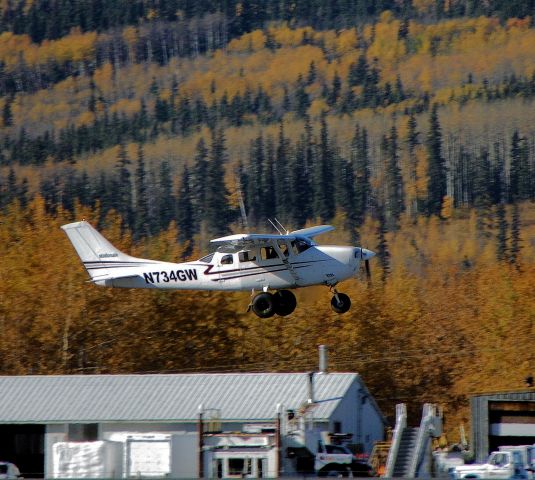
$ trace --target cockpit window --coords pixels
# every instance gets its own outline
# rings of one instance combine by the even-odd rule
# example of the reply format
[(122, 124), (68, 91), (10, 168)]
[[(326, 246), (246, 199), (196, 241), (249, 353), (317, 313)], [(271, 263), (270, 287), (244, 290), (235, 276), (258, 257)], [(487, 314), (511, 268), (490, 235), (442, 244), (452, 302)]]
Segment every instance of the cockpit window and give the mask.
[(214, 254), (212, 253), (205, 256), (198, 260), (205, 263), (210, 263), (212, 261)]
[(226, 265), (233, 264), (233, 255), (229, 254), (230, 255), (224, 255), (221, 259), (221, 265)]
[(297, 238), (296, 240), (292, 242), (292, 246), (296, 251), (297, 249), (297, 253), (302, 253), (311, 247), (311, 242), (303, 238)]
[(247, 251), (249, 250), (245, 251), (239, 252), (239, 261), (242, 262), (251, 262), (256, 260), (256, 257), (253, 251)]
[(274, 248), (269, 246), (270, 247), (263, 247), (259, 250), (261, 250), (261, 256), (263, 260), (273, 259), (277, 259), (278, 255), (275, 249)]

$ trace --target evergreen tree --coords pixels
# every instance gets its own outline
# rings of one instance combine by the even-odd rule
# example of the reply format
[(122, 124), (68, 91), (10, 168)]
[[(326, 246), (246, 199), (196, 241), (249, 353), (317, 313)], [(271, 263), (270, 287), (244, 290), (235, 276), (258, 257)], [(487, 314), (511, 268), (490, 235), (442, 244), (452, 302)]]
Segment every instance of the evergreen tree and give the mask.
[(442, 154), (442, 134), (438, 116), (438, 105), (434, 104), (431, 111), (429, 131), (427, 135), (426, 145), (428, 156), (428, 181), (427, 204), (427, 215), (440, 215), (442, 207), (442, 203), (443, 199), (446, 195), (446, 164)]
[(173, 182), (171, 168), (168, 161), (166, 160), (160, 164), (158, 184), (159, 182), (159, 200), (158, 204), (159, 216), (159, 230), (166, 230), (170, 224), (176, 217), (176, 210), (181, 208), (180, 204), (177, 205), (176, 197), (173, 193)]
[(186, 164), (183, 171), (182, 180), (179, 188), (178, 197), (177, 219), (178, 233), (178, 241), (184, 245), (185, 245), (183, 256), (183, 258), (187, 258), (191, 253), (193, 249), (194, 221), (195, 223), (190, 184), (191, 180), (189, 170)]
[(335, 106), (340, 96), (341, 86), (342, 84), (341, 79), (337, 72), (335, 72), (332, 83), (332, 85), (327, 98), (327, 102), (330, 107)]
[(508, 227), (508, 223), (507, 223), (505, 206), (503, 202), (500, 202), (496, 208), (496, 213), (498, 230), (496, 238), (496, 256), (499, 262), (504, 262), (509, 256), (507, 246), (508, 240), (507, 233)]
[(419, 133), (417, 129), (417, 124), (415, 116), (412, 111), (407, 122), (407, 133), (406, 140), (408, 159), (409, 178), (412, 185), (411, 186), (414, 191), (412, 200), (408, 206), (408, 210), (413, 219), (420, 211), (418, 198), (416, 190), (416, 185), (418, 180), (417, 171), (417, 159), (415, 151), (419, 143)]
[(510, 171), (509, 198), (511, 202), (515, 202), (521, 200), (529, 199), (531, 195), (531, 174), (529, 160), (529, 149), (525, 138), (520, 137), (519, 133), (515, 130), (512, 137), (510, 155)]
[(493, 216), (491, 210), (492, 205), (489, 193), (489, 187), (491, 180), (492, 171), (488, 151), (483, 147), (476, 159), (473, 178), (473, 187), (474, 205), (477, 217), (476, 228), (482, 237), (489, 237), (492, 228)]
[(206, 198), (208, 171), (208, 150), (205, 144), (204, 138), (201, 137), (197, 144), (193, 168), (191, 176), (191, 195), (194, 212), (194, 227), (195, 233), (199, 231), (202, 222), (204, 221), (206, 212)]
[(275, 158), (274, 171), (274, 180), (275, 200), (276, 204), (275, 209), (277, 218), (282, 221), (286, 221), (288, 218), (288, 205), (290, 201), (289, 191), (290, 187), (289, 182), (289, 161), (291, 153), (290, 152), (290, 141), (284, 136), (284, 126), (282, 121), (279, 127), (278, 143)]
[(310, 105), (310, 99), (308, 94), (306, 91), (306, 86), (300, 73), (298, 78), (295, 93), (295, 111), (298, 118), (303, 118), (306, 114)]
[(333, 166), (334, 162), (333, 151), (330, 142), (326, 117), (326, 112), (323, 112), (320, 121), (320, 136), (317, 150), (316, 159), (314, 181), (314, 215), (318, 217), (323, 221), (328, 221), (334, 217), (335, 211)]
[(368, 137), (366, 129), (362, 128), (357, 124), (355, 129), (355, 133), (351, 142), (351, 160), (353, 167), (355, 178), (355, 195), (354, 208), (357, 225), (360, 226), (363, 222), (368, 208), (371, 189), (370, 180), (370, 171), (368, 149)]
[(248, 176), (249, 179), (247, 187), (247, 201), (246, 206), (249, 219), (253, 224), (258, 225), (260, 221), (265, 220), (264, 215), (264, 198), (270, 187), (266, 189), (262, 183), (262, 173), (264, 169), (264, 141), (261, 133), (251, 143)]
[(353, 86), (363, 85), (366, 80), (368, 76), (368, 66), (365, 53), (362, 53), (359, 57), (356, 63), (353, 63), (350, 65), (348, 77), (348, 83), (349, 87), (355, 87)]
[(273, 137), (269, 135), (266, 141), (266, 146), (265, 165), (262, 174), (261, 183), (265, 189), (264, 202), (264, 212), (268, 218), (276, 214), (276, 209), (277, 203), (275, 181), (275, 143)]
[(378, 242), (377, 245), (377, 254), (378, 260), (382, 270), (381, 275), (381, 280), (384, 285), (390, 273), (391, 269), (390, 258), (390, 254), (388, 244), (386, 237), (387, 232), (387, 228), (384, 214), (381, 212), (379, 216)]
[(131, 176), (129, 169), (131, 162), (128, 157), (125, 144), (120, 142), (115, 170), (116, 170), (113, 182), (114, 186), (112, 193), (112, 206), (121, 216), (122, 220), (121, 227), (123, 231), (128, 230), (132, 230), (133, 224), (132, 197), (132, 187), (130, 178)]
[(223, 130), (212, 130), (212, 135), (208, 167), (207, 172), (207, 182), (210, 188), (206, 190), (206, 212), (205, 216), (207, 224), (208, 232), (214, 236), (224, 235), (227, 231), (228, 225), (232, 218), (225, 181), (225, 171), (226, 155), (225, 138)]
[(148, 237), (150, 233), (149, 210), (149, 204), (148, 200), (146, 168), (145, 169), (144, 153), (142, 144), (139, 144), (137, 154), (137, 165), (135, 173), (135, 222), (134, 233), (136, 239)]
[(521, 249), (521, 244), (520, 231), (521, 227), (520, 223), (520, 215), (518, 203), (514, 202), (512, 207), (511, 230), (511, 245), (509, 255), (509, 262), (513, 265), (519, 270), (519, 260)]
[(384, 153), (386, 157), (385, 176), (385, 214), (387, 227), (391, 230), (396, 229), (401, 214), (403, 210), (404, 200), (403, 189), (403, 185), (399, 163), (397, 132), (395, 125), (393, 125), (389, 137), (384, 137), (383, 144)]
[(13, 117), (11, 105), (14, 99), (12, 95), (5, 97), (5, 102), (3, 108), (2, 114), (3, 124), (4, 127), (8, 127), (13, 125)]

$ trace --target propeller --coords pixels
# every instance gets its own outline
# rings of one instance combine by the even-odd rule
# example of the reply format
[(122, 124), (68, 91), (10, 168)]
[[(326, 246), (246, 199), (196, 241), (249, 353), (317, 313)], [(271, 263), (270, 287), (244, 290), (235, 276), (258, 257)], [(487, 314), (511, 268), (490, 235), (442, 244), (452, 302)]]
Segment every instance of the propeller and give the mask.
[(361, 261), (364, 260), (366, 275), (366, 276), (369, 282), (371, 279), (371, 271), (369, 261), (372, 258), (376, 255), (373, 251), (360, 247), (360, 257)]

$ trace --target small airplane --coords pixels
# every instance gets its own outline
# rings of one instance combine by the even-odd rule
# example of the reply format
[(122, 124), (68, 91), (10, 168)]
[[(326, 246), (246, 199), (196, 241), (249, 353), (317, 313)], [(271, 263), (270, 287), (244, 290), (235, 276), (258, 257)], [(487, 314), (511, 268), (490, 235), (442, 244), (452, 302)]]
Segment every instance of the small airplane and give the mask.
[(297, 304), (295, 296), (289, 289), (324, 284), (334, 292), (330, 305), (336, 313), (346, 313), (351, 305), (350, 297), (335, 290), (338, 283), (355, 275), (363, 259), (369, 276), (369, 261), (376, 253), (361, 247), (317, 245), (312, 238), (335, 229), (330, 225), (322, 225), (284, 233), (277, 229), (280, 234), (237, 234), (210, 240), (217, 247), (216, 251), (197, 260), (181, 263), (172, 263), (132, 257), (119, 251), (85, 220), (62, 226), (80, 258), (94, 284), (102, 286), (129, 288), (207, 290), (251, 291), (252, 300), (248, 308), (261, 318), (268, 318), (274, 315), (285, 316), (293, 312)]

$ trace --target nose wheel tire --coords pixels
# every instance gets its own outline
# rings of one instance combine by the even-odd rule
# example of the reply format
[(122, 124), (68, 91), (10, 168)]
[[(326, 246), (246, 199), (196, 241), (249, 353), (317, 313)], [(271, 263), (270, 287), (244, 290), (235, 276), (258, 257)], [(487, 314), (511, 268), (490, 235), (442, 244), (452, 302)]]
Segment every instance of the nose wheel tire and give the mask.
[(334, 312), (341, 314), (346, 312), (350, 309), (351, 305), (351, 300), (346, 294), (342, 293), (336, 293), (332, 298), (331, 303), (331, 307)]
[(275, 313), (275, 303), (273, 295), (267, 292), (263, 292), (255, 296), (252, 302), (252, 310), (258, 317), (263, 318), (268, 318), (272, 317)]
[(287, 290), (278, 290), (273, 296), (275, 303), (275, 313), (280, 316), (286, 316), (291, 314), (295, 309), (297, 304), (295, 296), (291, 291)]

